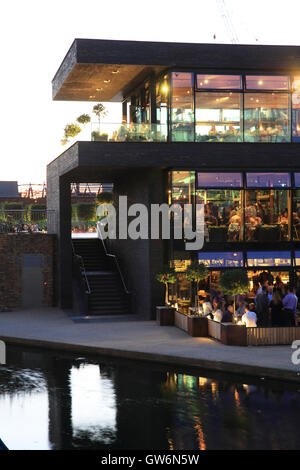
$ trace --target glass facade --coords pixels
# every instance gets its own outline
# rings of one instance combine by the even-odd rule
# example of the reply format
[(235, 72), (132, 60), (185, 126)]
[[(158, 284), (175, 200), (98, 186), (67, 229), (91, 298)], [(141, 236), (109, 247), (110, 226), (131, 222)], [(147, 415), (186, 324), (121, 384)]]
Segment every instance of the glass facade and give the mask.
[(290, 219), (288, 200), (288, 190), (266, 189), (245, 190), (245, 208), (244, 212), (245, 220), (245, 237), (246, 241), (254, 241), (267, 242), (289, 240), (289, 217)]
[(253, 252), (247, 252), (247, 263), (248, 267), (266, 267), (270, 266), (274, 267), (291, 266), (291, 253), (288, 251), (267, 251), (263, 252), (259, 251), (255, 251)]
[(201, 142), (211, 142), (215, 141), (234, 142), (241, 141), (241, 130), (242, 126), (241, 119), (241, 99), (242, 95), (240, 93), (224, 92), (202, 92), (196, 94), (196, 141)]
[(289, 90), (289, 76), (275, 75), (247, 75), (245, 81), (246, 89), (250, 90), (254, 90), (285, 91)]
[(268, 172), (270, 173), (256, 172), (250, 172), (246, 173), (247, 187), (254, 187), (252, 188), (265, 187), (267, 188), (272, 187), (279, 187), (277, 188), (286, 187), (291, 187), (291, 180), (290, 173), (276, 173)]
[(201, 74), (197, 74), (197, 80), (196, 85), (199, 90), (203, 89), (238, 90), (242, 90), (242, 75), (221, 75)]
[(230, 189), (202, 189), (197, 191), (197, 204), (204, 204), (204, 214), (206, 227), (205, 236), (206, 241), (224, 242), (229, 241), (240, 241), (242, 238), (242, 199), (240, 190)]
[(194, 75), (190, 73), (173, 72), (171, 75), (171, 100), (172, 104), (171, 115), (171, 137), (172, 141), (194, 141)]
[(218, 188), (225, 187), (242, 188), (243, 184), (242, 173), (233, 173), (227, 172), (229, 173), (209, 172), (201, 173), (197, 172), (197, 178), (198, 188)]
[(290, 140), (289, 107), (289, 95), (286, 93), (246, 93), (244, 96), (244, 140), (247, 142), (285, 142)]
[(229, 242), (260, 243), (270, 243), (300, 241), (300, 202), (299, 173), (277, 172), (250, 172), (246, 173), (236, 172), (172, 171), (170, 177), (169, 202), (182, 204), (187, 203), (194, 205), (203, 203), (205, 222), (204, 233), (205, 243), (225, 243)]
[(300, 142), (300, 76), (275, 75), (207, 74), (196, 74), (184, 72), (171, 72), (171, 141), (222, 142), (258, 142), (267, 143), (290, 142)]
[(202, 263), (211, 268), (238, 267), (243, 267), (244, 265), (243, 256), (243, 252), (198, 252), (198, 259), (199, 263)]

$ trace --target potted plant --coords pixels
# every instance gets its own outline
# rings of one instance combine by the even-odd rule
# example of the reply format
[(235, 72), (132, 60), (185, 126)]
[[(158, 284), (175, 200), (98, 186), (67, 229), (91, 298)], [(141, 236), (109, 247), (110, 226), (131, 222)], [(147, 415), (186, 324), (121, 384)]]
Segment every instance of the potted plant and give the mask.
[(100, 134), (100, 132), (98, 131), (93, 131), (92, 134), (92, 140), (95, 141), (107, 141), (108, 139), (108, 134), (106, 133)]
[(165, 286), (165, 305), (169, 305), (168, 296), (168, 284), (172, 284), (176, 283), (177, 277), (176, 278), (176, 273), (173, 267), (165, 266), (162, 271), (158, 272), (156, 276), (157, 281), (162, 282)]
[(219, 281), (219, 286), (223, 293), (229, 295), (233, 296), (234, 302), (234, 316), (235, 314), (236, 295), (241, 294), (247, 293), (249, 290), (249, 281), (246, 269), (230, 269), (222, 272)]
[(102, 103), (99, 103), (93, 106), (93, 112), (98, 118), (98, 122), (99, 124), (98, 131), (100, 135), (100, 126), (101, 118), (105, 117), (107, 115), (107, 111), (105, 107)]
[(197, 313), (199, 309), (199, 297), (198, 293), (199, 289), (199, 282), (208, 278), (209, 274), (209, 272), (207, 268), (204, 263), (200, 263), (197, 261), (195, 261), (190, 264), (186, 270), (185, 274), (187, 279), (191, 282), (197, 283), (196, 284), (196, 296), (195, 309)]

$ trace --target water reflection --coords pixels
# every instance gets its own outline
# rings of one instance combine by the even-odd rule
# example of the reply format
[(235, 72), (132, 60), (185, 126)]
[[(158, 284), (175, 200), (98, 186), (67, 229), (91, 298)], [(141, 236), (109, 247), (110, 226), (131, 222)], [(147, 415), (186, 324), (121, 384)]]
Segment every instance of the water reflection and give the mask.
[(79, 368), (72, 367), (71, 372), (72, 406), (72, 417), (73, 439), (78, 447), (87, 440), (91, 441), (96, 440), (102, 442), (106, 445), (113, 444), (116, 433), (116, 399), (114, 390), (113, 381), (107, 375), (104, 369), (102, 373), (102, 368), (97, 365), (89, 364), (81, 364)]
[(25, 350), (16, 347), (8, 349), (8, 367), (0, 367), (0, 436), (11, 449), (159, 449), (163, 450), (188, 449), (299, 449), (300, 385), (241, 378), (232, 375), (192, 372), (186, 373), (169, 367), (131, 362), (80, 358), (66, 354), (58, 354), (52, 351)]

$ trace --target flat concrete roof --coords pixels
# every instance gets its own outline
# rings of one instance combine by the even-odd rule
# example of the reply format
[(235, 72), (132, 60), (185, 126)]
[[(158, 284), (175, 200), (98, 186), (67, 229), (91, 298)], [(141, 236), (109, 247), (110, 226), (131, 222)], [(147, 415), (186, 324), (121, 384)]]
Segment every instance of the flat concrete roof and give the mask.
[(172, 43), (162, 42), (127, 41), (84, 39), (75, 39), (58, 70), (52, 82), (53, 83), (53, 100), (103, 101), (122, 101), (125, 95), (139, 83), (152, 71), (156, 73), (169, 69), (206, 69), (210, 71), (252, 71), (288, 73), (300, 71), (300, 46), (237, 45), (225, 44)]

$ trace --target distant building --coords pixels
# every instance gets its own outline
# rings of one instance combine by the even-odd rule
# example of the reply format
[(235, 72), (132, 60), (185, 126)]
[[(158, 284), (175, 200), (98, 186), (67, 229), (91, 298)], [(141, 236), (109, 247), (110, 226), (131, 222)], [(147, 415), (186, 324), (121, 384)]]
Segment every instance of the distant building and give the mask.
[(18, 182), (16, 181), (0, 181), (0, 198), (19, 198), (20, 196), (18, 192)]
[(78, 141), (47, 166), (48, 207), (57, 213), (57, 223), (48, 228), (58, 236), (59, 255), (58, 270), (60, 304), (63, 308), (72, 306), (72, 248), (70, 234), (71, 208), (70, 185), (75, 183), (94, 182), (113, 183), (114, 196), (127, 195), (130, 203), (141, 203), (147, 206), (167, 202), (204, 204), (206, 228), (204, 248), (198, 252), (185, 250), (184, 240), (115, 240), (109, 246), (118, 256), (135, 294), (136, 312), (148, 318), (153, 318), (155, 306), (162, 302), (162, 289), (154, 277), (163, 264), (172, 264), (178, 272), (177, 292), (174, 296), (182, 310), (190, 305), (192, 293), (190, 284), (182, 273), (189, 263), (197, 260), (206, 264), (210, 271), (209, 288), (217, 290), (220, 273), (225, 269), (246, 268), (251, 282), (251, 295), (255, 295), (258, 283), (266, 279), (300, 286), (300, 47), (293, 46), (163, 43), (76, 39), (64, 59), (53, 80), (53, 99), (69, 101), (109, 101), (122, 103), (122, 116), (118, 124), (101, 123), (101, 127), (92, 127), (91, 142)]

